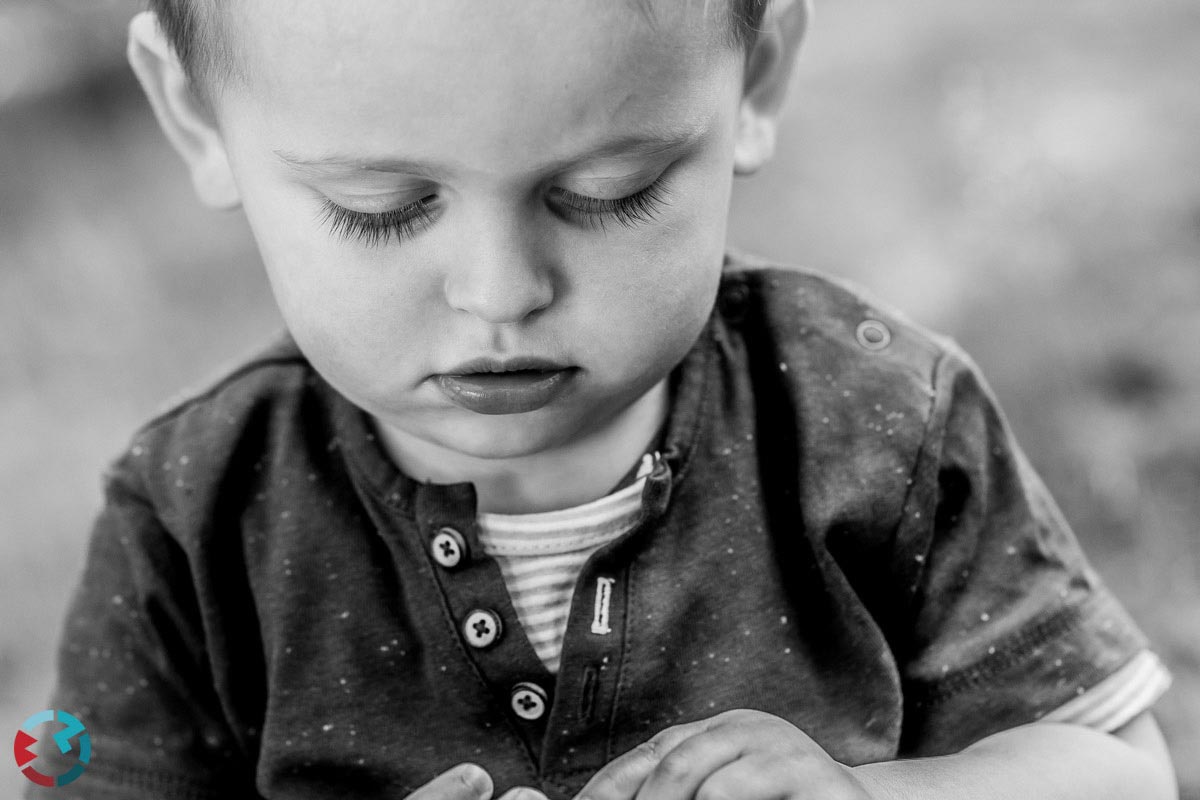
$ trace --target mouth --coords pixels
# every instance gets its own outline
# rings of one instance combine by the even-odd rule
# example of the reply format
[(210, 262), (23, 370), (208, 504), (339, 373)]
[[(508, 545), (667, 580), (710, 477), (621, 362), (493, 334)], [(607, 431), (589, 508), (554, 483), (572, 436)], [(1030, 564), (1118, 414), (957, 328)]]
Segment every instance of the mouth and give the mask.
[(499, 415), (524, 413), (544, 407), (558, 397), (575, 382), (579, 369), (539, 358), (516, 358), (502, 361), (494, 359), (482, 358), (462, 363), (443, 373), (433, 376), (434, 383), (451, 402), (466, 410), (485, 415)]

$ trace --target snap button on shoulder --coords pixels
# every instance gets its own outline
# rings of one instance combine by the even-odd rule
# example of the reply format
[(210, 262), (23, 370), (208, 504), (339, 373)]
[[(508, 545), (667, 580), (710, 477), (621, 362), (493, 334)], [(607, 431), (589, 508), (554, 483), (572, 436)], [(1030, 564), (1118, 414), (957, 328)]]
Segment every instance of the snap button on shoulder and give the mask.
[(856, 330), (856, 339), (863, 348), (872, 351), (877, 351), (888, 347), (892, 338), (890, 330), (884, 323), (874, 319), (866, 319), (859, 324)]
[(464, 637), (470, 646), (481, 649), (491, 646), (499, 639), (502, 632), (502, 620), (494, 611), (483, 609), (475, 609), (468, 614), (462, 625), (462, 630)]
[(514, 685), (511, 694), (511, 706), (514, 713), (522, 719), (533, 721), (538, 720), (545, 714), (548, 696), (544, 689), (536, 684), (528, 682), (522, 682)]
[(464, 537), (456, 530), (450, 527), (441, 527), (431, 541), (431, 553), (436, 563), (445, 568), (452, 569), (458, 566), (464, 558), (466, 553), (466, 545)]
[(738, 282), (722, 287), (718, 297), (718, 302), (721, 312), (731, 321), (736, 322), (740, 321), (745, 317), (747, 304), (749, 299), (749, 288), (743, 283)]

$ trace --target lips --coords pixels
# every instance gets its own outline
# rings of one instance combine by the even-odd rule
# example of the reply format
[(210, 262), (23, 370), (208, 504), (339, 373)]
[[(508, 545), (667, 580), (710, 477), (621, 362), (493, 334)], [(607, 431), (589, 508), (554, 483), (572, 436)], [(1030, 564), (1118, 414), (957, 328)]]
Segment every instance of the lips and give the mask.
[(572, 385), (579, 370), (544, 359), (525, 357), (506, 360), (484, 358), (476, 359), (457, 365), (447, 372), (433, 376), (435, 384), (449, 400), (460, 407), (473, 412), (488, 415), (518, 414), (536, 410), (550, 403)]

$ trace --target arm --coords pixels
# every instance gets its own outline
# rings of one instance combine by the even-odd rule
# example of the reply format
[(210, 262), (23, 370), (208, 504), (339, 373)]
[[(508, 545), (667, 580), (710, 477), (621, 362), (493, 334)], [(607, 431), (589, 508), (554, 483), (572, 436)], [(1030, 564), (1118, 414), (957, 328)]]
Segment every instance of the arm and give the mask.
[[(168, 798), (257, 798), (247, 749), (226, 720), (212, 680), (207, 657), (207, 642), (185, 550), (170, 534), (123, 462), (119, 462), (108, 479), (105, 505), (92, 531), (87, 558), (61, 633), (56, 686), (50, 707), (70, 710), (88, 727), (95, 753), (81, 779), (63, 787), (28, 787), (27, 798), (153, 800)], [(60, 774), (77, 758), (75, 754), (60, 755), (55, 748), (43, 748), (39, 761), (45, 758), (52, 768), (47, 773)]]
[(1033, 723), (990, 735), (955, 755), (869, 764), (851, 770), (874, 800), (892, 800), (952, 798), (959, 800), (1014, 798), (1043, 798), (1047, 800), (1127, 800), (1177, 800), (1177, 788), (1169, 756), (1153, 714), (1147, 711), (1111, 735), (1080, 726), (1050, 723)]
[(590, 780), (577, 797), (592, 800), (761, 800), (780, 798), (812, 800), (1143, 800), (1177, 800), (1177, 790), (1169, 758), (1154, 719), (1147, 711), (1114, 734), (1068, 724), (1034, 723), (996, 733), (952, 755), (847, 767), (831, 759), (819, 745), (785, 720), (760, 712), (741, 710), (667, 729), (607, 765)]
[(1069, 527), (1021, 451), (982, 377), (966, 357), (950, 354), (938, 368), (938, 391), (928, 448), (936, 457), (929, 466), (938, 475), (930, 528), (908, 539), (925, 542), (911, 625), (904, 628), (901, 666), (907, 699), (900, 760), (857, 767), (854, 774), (879, 798), (1126, 798), (1174, 800), (1177, 794), (1169, 757), (1149, 708), (1170, 682), (1161, 665), (1155, 670), (1134, 654), (1146, 647), (1144, 638), (1086, 561)]

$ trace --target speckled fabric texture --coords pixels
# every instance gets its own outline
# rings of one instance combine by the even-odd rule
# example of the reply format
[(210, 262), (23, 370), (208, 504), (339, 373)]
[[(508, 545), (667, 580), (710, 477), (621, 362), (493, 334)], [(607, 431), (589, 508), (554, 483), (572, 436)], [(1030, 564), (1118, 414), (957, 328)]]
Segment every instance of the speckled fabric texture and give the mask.
[[(1146, 645), (1140, 633), (1090, 570), (1056, 508), (1023, 458), (975, 367), (954, 346), (818, 275), (730, 263), (709, 325), (671, 378), (672, 406), (661, 459), (645, 483), (641, 522), (587, 561), (576, 588), (557, 677), (548, 673), (521, 631), (498, 567), (479, 547), (473, 486), (418, 484), (399, 473), (374, 437), (368, 419), (322, 381), (287, 340), (145, 427), (108, 476), (107, 497), (63, 634), (55, 706), (80, 716), (94, 738), (93, 763), (74, 785), (31, 793), (32, 798), (399, 798), (453, 764), (474, 760), (491, 772), (499, 792), (517, 783), (540, 787), (552, 798), (569, 798), (597, 768), (665, 727), (737, 708), (760, 709), (787, 718), (846, 764), (951, 752), (997, 730), (1035, 720), (1113, 672)], [(479, 609), (493, 612), (502, 630), (487, 647), (472, 647), (462, 622)], [(430, 544), (446, 527), (459, 534), (465, 552), (452, 568), (438, 562)], [(595, 627), (603, 594), (605, 620)]]

